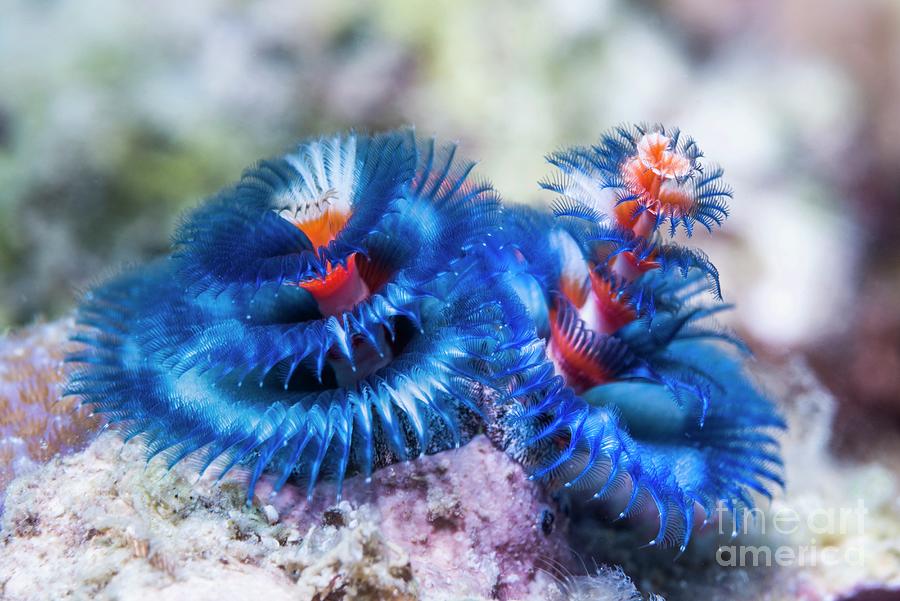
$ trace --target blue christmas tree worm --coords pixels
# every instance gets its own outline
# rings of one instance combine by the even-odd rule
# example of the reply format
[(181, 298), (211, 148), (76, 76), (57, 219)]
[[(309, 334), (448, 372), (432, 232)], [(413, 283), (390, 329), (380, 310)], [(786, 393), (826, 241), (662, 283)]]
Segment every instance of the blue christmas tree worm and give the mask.
[(540, 478), (605, 495), (622, 484), (632, 485), (626, 514), (650, 497), (661, 513), (658, 543), (689, 542), (695, 502), (710, 512), (719, 501), (737, 510), (780, 478), (776, 443), (768, 430), (782, 426), (770, 402), (756, 392), (742, 371), (738, 340), (708, 321), (726, 305), (700, 302), (708, 288), (720, 297), (717, 271), (703, 253), (667, 241), (678, 229), (711, 228), (725, 219), (727, 192), (718, 169), (703, 169), (697, 145), (675, 133), (656, 127), (616, 130), (594, 147), (568, 150), (549, 157), (561, 174), (545, 186), (560, 194), (552, 212), (503, 207), (491, 186), (472, 177), (473, 164), (457, 158), (455, 146), (417, 140), (409, 129), (371, 136), (350, 134), (305, 141), (293, 151), (248, 170), (237, 184), (208, 200), (182, 221), (169, 258), (124, 274), (88, 293), (79, 311), (78, 350), (67, 358), (76, 365), (67, 390), (117, 426), (126, 439), (141, 437), (150, 458), (160, 456), (171, 465), (191, 456), (203, 471), (213, 465), (223, 474), (239, 463), (252, 471), (248, 499), (263, 471), (274, 474), (277, 490), (289, 480), (305, 483), (310, 496), (322, 478), (340, 482), (349, 474), (369, 475), (383, 465), (458, 446), (481, 431)]
[(461, 293), (456, 270), (467, 248), (483, 241), (498, 218), (499, 204), (491, 187), (470, 177), (471, 164), (455, 160), (455, 148), (416, 142), (410, 130), (371, 137), (351, 135), (306, 142), (294, 152), (249, 170), (236, 186), (219, 194), (188, 216), (177, 235), (172, 259), (129, 273), (90, 293), (79, 313), (83, 350), (68, 359), (79, 364), (68, 390), (120, 425), (125, 437), (144, 436), (150, 457), (162, 454), (172, 464), (191, 454), (199, 455), (202, 468), (224, 458), (223, 473), (241, 461), (253, 468), (250, 491), (264, 468), (278, 474), (279, 487), (291, 476), (308, 482), (309, 492), (323, 474), (340, 482), (348, 470), (368, 474), (379, 465), (460, 444), (474, 432), (472, 403), (453, 371), (458, 348), (470, 334), (443, 314)]
[[(554, 368), (539, 366), (522, 375), (528, 394), (510, 425), (531, 433), (526, 442), (514, 441), (519, 448), (543, 443), (548, 452), (532, 475), (604, 496), (620, 486), (631, 486), (630, 499), (620, 515), (626, 516), (648, 500), (657, 505), (661, 528), (651, 544), (676, 544), (683, 550), (691, 536), (695, 503), (709, 516), (719, 502), (736, 511), (753, 506), (752, 492), (769, 496), (768, 485), (781, 483), (781, 462), (772, 431), (785, 426), (770, 402), (758, 392), (742, 369), (743, 344), (711, 319), (723, 308), (717, 270), (702, 252), (670, 241), (682, 227), (689, 237), (697, 223), (711, 231), (726, 218), (729, 189), (721, 182), (722, 170), (703, 165), (697, 144), (677, 132), (656, 126), (615, 129), (590, 148), (570, 148), (547, 157), (559, 172), (543, 186), (559, 195), (551, 217), (523, 208), (508, 212), (503, 247), (518, 265), (515, 286), (533, 308), (546, 342), (546, 354)], [(545, 292), (543, 303), (534, 301), (528, 277)], [(710, 290), (714, 303), (702, 298)]]

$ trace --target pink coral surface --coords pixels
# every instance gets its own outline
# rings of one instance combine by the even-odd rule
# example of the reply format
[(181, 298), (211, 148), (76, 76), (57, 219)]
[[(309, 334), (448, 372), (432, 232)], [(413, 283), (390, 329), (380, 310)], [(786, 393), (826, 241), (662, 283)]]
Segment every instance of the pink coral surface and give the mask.
[[(392, 466), (378, 471), (369, 483), (358, 477), (345, 482), (343, 497), (353, 505), (367, 503), (377, 511), (383, 536), (404, 549), (409, 556), (415, 577), (423, 594), (452, 590), (461, 595), (506, 599), (518, 599), (530, 596), (534, 590), (546, 586), (547, 575), (538, 569), (547, 562), (565, 561), (569, 555), (556, 512), (540, 488), (528, 480), (522, 468), (480, 436), (462, 448)], [(322, 519), (331, 520), (335, 491), (326, 484), (316, 491), (312, 503), (306, 500), (304, 490), (289, 487), (268, 501), (284, 520), (296, 522), (302, 529)], [(269, 498), (270, 482), (264, 482), (257, 490), (257, 500)]]

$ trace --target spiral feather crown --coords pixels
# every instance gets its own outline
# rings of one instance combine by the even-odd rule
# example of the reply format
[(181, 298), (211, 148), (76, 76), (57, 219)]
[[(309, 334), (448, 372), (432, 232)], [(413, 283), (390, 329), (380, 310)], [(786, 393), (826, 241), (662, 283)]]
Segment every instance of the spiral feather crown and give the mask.
[(474, 176), (472, 163), (459, 158), (455, 146), (417, 140), (410, 129), (374, 135), (348, 134), (310, 140), (280, 158), (264, 161), (185, 217), (175, 236), (172, 256), (121, 275), (87, 294), (78, 312), (78, 349), (67, 358), (76, 365), (66, 390), (116, 425), (126, 439), (141, 437), (149, 458), (162, 457), (170, 466), (190, 456), (202, 471), (214, 467), (222, 475), (239, 464), (251, 471), (248, 500), (264, 472), (274, 477), (276, 492), (288, 481), (305, 484), (310, 496), (323, 478), (340, 483), (350, 474), (369, 476), (381, 466), (458, 446), (482, 432), (549, 486), (585, 489), (598, 498), (629, 486), (626, 515), (649, 500), (659, 509), (660, 531), (652, 543), (688, 544), (696, 503), (710, 513), (719, 502), (738, 512), (782, 477), (773, 430), (784, 427), (771, 402), (758, 393), (741, 367), (742, 343), (711, 320), (723, 307), (716, 269), (703, 253), (671, 242), (678, 228), (690, 234), (697, 223), (710, 230), (723, 223), (730, 193), (718, 168), (704, 166), (698, 146), (675, 130), (641, 126), (613, 130), (593, 146), (562, 151), (547, 157), (558, 173), (542, 185), (558, 195), (550, 210), (503, 206), (490, 184)]

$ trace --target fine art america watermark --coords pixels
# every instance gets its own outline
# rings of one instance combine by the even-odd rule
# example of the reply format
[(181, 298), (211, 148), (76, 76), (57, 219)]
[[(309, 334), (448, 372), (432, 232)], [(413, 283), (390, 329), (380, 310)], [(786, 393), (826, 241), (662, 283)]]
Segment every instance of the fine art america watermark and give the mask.
[[(853, 534), (863, 534), (865, 526), (865, 517), (868, 511), (860, 499), (854, 507), (828, 508), (816, 508), (802, 514), (790, 507), (782, 506), (770, 510), (768, 514), (759, 509), (748, 510), (739, 515), (729, 514), (726, 508), (719, 508), (717, 519), (719, 534), (736, 534), (752, 533), (760, 535), (754, 544), (728, 544), (720, 546), (716, 552), (716, 560), (719, 565), (730, 567), (747, 567), (796, 566), (800, 567), (861, 566), (864, 559), (864, 549), (860, 537), (852, 538)], [(831, 544), (837, 540), (843, 541), (841, 545)], [(792, 541), (782, 543), (768, 542), (773, 541)], [(777, 535), (765, 537), (766, 533)]]

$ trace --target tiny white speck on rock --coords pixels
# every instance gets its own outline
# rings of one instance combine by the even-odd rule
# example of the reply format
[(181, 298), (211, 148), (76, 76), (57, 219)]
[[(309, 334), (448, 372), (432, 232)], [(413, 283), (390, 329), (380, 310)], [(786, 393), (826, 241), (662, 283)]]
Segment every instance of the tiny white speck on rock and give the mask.
[(273, 525), (279, 521), (279, 514), (275, 507), (271, 505), (264, 505), (263, 510), (264, 514), (269, 525)]

